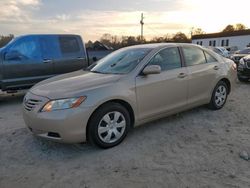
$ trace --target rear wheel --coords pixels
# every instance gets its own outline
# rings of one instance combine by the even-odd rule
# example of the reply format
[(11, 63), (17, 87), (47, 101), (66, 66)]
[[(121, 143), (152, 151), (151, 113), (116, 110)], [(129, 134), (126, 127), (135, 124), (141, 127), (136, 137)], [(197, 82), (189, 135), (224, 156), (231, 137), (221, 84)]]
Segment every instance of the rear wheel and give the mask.
[(88, 137), (91, 143), (103, 148), (109, 148), (117, 145), (126, 137), (128, 130), (130, 126), (130, 117), (128, 112), (126, 108), (121, 105), (117, 103), (107, 103), (96, 111), (91, 118), (90, 122), (88, 126)]
[(226, 83), (222, 81), (220, 81), (216, 86), (213, 91), (213, 93), (209, 104), (209, 108), (213, 110), (218, 110), (222, 108), (225, 104), (227, 99), (228, 93), (228, 87)]

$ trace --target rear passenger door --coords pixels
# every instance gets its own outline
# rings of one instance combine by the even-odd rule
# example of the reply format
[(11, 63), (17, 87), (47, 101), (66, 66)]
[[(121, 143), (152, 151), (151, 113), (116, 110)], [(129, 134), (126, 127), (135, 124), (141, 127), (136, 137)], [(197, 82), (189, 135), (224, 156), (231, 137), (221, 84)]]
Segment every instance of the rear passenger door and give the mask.
[(54, 70), (55, 74), (61, 74), (78, 70), (85, 68), (88, 66), (85, 52), (84, 47), (80, 38), (81, 37), (73, 36), (68, 35), (70, 36), (58, 36), (59, 47), (61, 56), (60, 60), (54, 62)]
[(186, 47), (182, 47), (182, 50), (186, 66), (187, 66), (188, 76), (188, 104), (194, 105), (198, 105), (202, 103), (207, 102), (211, 97), (211, 91), (215, 85), (220, 67), (219, 63), (218, 63), (217, 59), (210, 54), (197, 47), (192, 46), (184, 46)]
[(51, 76), (53, 75), (54, 77), (55, 73), (55, 64), (56, 64), (61, 61), (61, 57), (60, 48), (58, 41), (58, 37), (54, 35), (41, 35), (39, 38), (41, 48), (42, 56), (42, 60), (44, 64), (44, 65), (51, 66), (50, 72), (51, 70)]

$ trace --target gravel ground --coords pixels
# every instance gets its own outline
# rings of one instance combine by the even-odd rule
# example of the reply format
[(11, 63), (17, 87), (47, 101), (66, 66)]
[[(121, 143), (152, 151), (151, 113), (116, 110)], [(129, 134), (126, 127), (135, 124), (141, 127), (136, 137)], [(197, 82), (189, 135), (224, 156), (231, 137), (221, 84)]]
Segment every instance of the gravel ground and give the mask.
[[(67, 145), (50, 142), (33, 137), (25, 127), (21, 113), (21, 105), (23, 94), (8, 95), (0, 94), (0, 188), (27, 187), (84, 187), (88, 188), (97, 187), (116, 187), (139, 187), (191, 187), (250, 187), (250, 164), (245, 155), (250, 154), (250, 113), (249, 109), (250, 103), (250, 84), (242, 84), (238, 83), (236, 88), (231, 94), (225, 107), (218, 111), (210, 111), (205, 107), (201, 107), (178, 114), (134, 129), (119, 146), (106, 150), (99, 149), (86, 144), (78, 145)], [(239, 155), (243, 152), (243, 156)]]

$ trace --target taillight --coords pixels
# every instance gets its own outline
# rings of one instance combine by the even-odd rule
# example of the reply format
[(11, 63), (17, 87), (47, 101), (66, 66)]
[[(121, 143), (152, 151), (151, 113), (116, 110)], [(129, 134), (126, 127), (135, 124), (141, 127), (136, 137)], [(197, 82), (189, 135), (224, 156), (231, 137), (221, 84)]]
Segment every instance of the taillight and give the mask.
[(237, 69), (237, 65), (234, 63), (233, 62), (232, 68), (235, 72)]

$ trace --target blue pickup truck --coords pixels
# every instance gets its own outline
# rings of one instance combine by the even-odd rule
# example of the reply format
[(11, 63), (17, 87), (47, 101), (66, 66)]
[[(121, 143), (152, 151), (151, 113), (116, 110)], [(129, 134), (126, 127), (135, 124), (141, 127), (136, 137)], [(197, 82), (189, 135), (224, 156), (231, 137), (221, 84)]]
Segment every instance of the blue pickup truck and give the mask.
[[(92, 61), (102, 57), (91, 57), (90, 61), (84, 43), (79, 35), (62, 35), (48, 34), (46, 35), (30, 35), (20, 36), (15, 38), (0, 50), (0, 90), (5, 91), (15, 91), (21, 89), (26, 89), (43, 80), (57, 75), (87, 68)], [(107, 54), (106, 52), (103, 56)]]

